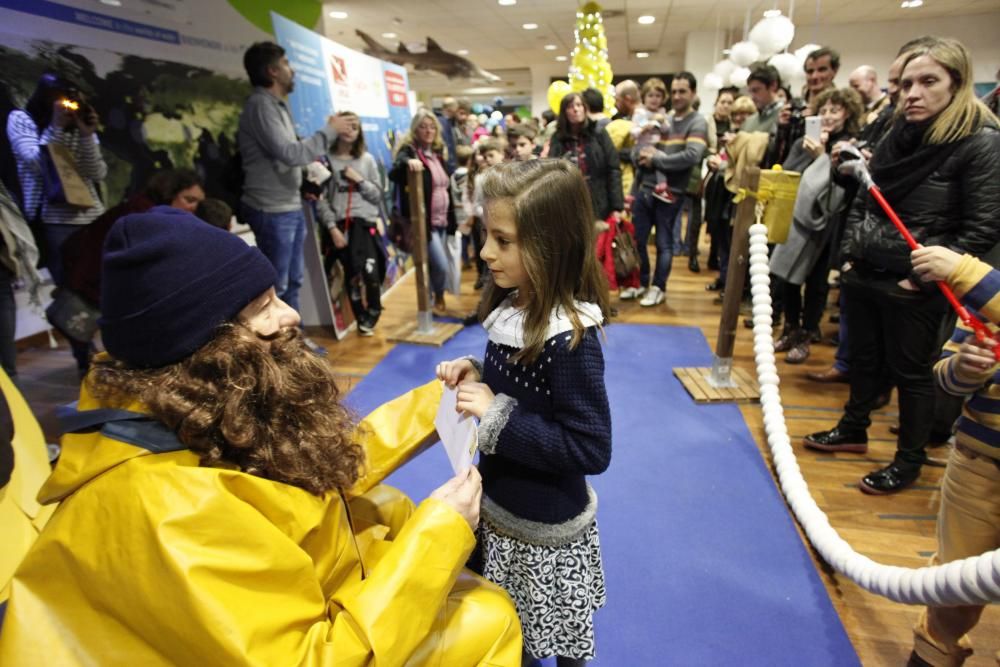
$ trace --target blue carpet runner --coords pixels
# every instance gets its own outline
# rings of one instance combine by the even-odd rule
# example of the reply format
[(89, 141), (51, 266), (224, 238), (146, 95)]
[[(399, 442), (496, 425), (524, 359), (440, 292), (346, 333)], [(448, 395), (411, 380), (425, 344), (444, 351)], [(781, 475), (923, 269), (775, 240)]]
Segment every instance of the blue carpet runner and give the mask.
[[(697, 328), (615, 324), (608, 328), (605, 346), (606, 380), (613, 418), (613, 455), (609, 471), (590, 480), (599, 495), (599, 521), (607, 581), (608, 605), (596, 614), (597, 658), (592, 665), (622, 667), (654, 665), (859, 665), (858, 658), (736, 405), (696, 405), (672, 373), (674, 367), (711, 366), (711, 354), (705, 339)], [(441, 348), (400, 344), (352, 391), (347, 402), (361, 414), (432, 377), (436, 363), (468, 354), (483, 356), (486, 334), (480, 327), (468, 327)], [(386, 480), (418, 501), (452, 475), (444, 449), (437, 445)]]

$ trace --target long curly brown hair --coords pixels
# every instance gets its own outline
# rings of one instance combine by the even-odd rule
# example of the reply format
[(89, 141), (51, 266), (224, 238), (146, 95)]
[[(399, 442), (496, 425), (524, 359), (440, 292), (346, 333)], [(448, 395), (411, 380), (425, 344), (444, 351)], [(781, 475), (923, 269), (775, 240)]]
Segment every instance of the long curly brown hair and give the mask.
[(358, 443), (356, 418), (339, 402), (340, 395), (331, 366), (306, 349), (297, 328), (285, 329), (270, 340), (263, 340), (239, 323), (223, 324), (218, 335), (190, 357), (162, 368), (140, 369), (110, 357), (96, 360), (87, 378), (87, 387), (94, 396), (118, 405), (138, 398), (155, 418), (174, 430), (182, 443), (200, 456), (202, 466), (231, 463), (246, 473), (292, 485), (316, 494), (351, 487), (361, 474), (365, 460), (364, 448)]

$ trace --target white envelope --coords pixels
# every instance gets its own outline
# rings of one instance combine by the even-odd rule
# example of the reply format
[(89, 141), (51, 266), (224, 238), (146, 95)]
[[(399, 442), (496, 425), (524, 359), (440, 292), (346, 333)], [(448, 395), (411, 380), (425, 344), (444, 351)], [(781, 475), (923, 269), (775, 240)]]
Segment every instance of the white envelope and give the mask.
[(472, 464), (478, 445), (478, 420), (474, 417), (456, 411), (457, 393), (456, 389), (445, 386), (434, 423), (444, 446), (454, 471), (457, 474), (467, 469)]

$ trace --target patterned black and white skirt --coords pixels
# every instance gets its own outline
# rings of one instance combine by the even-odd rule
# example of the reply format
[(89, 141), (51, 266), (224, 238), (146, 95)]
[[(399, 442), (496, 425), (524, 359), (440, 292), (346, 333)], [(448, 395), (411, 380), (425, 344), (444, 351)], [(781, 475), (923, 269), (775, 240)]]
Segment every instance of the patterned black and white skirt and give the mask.
[(537, 658), (560, 656), (589, 660), (595, 657), (593, 614), (606, 603), (606, 589), (596, 519), (579, 538), (560, 546), (546, 546), (530, 544), (498, 532), (485, 521), (481, 522), (478, 533), (482, 572), (484, 577), (507, 590), (514, 601), (522, 624), (525, 652)]

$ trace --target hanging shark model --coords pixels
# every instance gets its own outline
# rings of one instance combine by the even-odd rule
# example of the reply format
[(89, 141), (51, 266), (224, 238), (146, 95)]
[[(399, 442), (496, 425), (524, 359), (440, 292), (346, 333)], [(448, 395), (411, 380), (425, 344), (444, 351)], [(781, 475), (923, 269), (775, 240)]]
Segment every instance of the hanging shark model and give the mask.
[(411, 64), (416, 71), (429, 70), (442, 74), (450, 79), (461, 78), (480, 81), (486, 83), (493, 83), (502, 79), (498, 76), (484, 70), (466, 58), (444, 51), (430, 36), (426, 40), (426, 52), (420, 53), (411, 52), (401, 42), (398, 47), (398, 51), (392, 51), (384, 47), (367, 34), (360, 30), (356, 30), (356, 34), (366, 43), (365, 54), (400, 65)]

